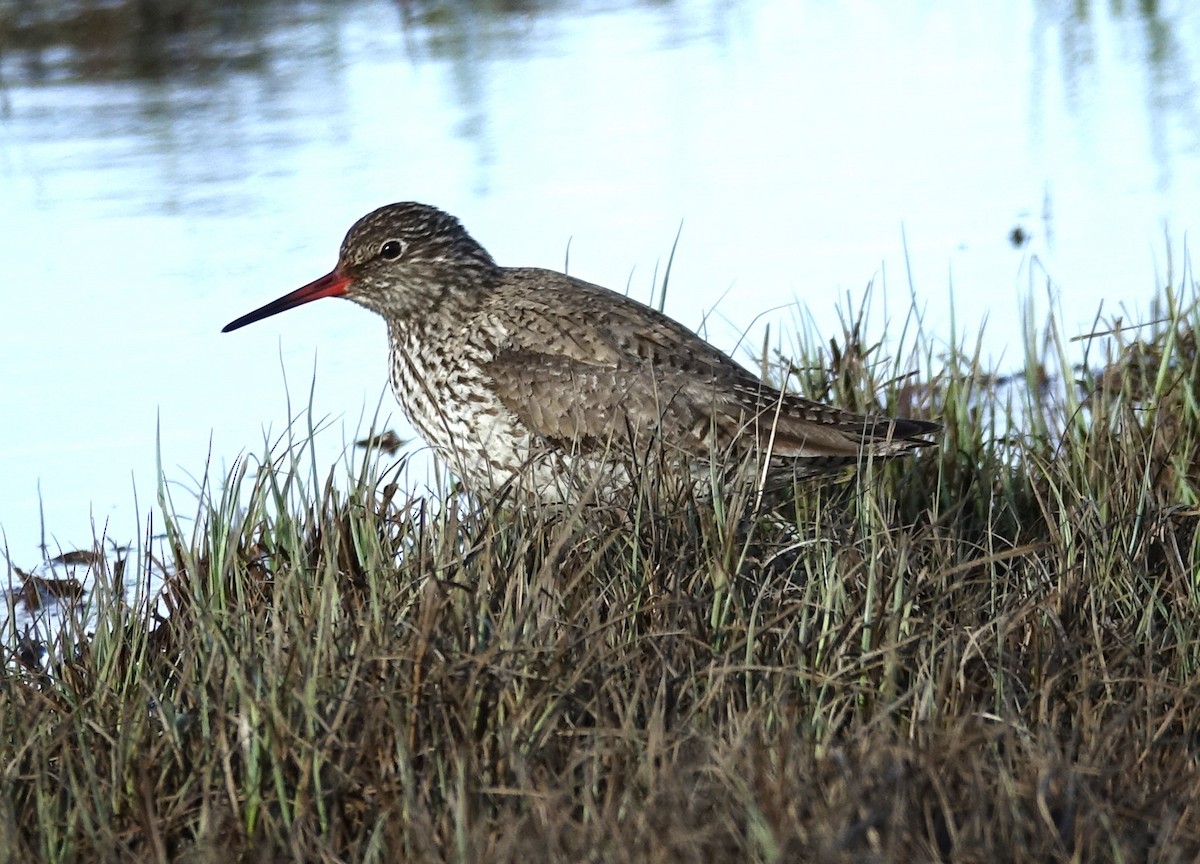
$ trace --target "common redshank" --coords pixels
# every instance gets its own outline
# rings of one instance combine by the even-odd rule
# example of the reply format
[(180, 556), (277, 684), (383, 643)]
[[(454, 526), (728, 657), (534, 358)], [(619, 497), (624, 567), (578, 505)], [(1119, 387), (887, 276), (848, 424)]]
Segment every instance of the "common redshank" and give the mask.
[(470, 488), (490, 491), (519, 475), (542, 500), (561, 500), (592, 472), (653, 451), (705, 477), (714, 457), (766, 456), (762, 464), (803, 477), (874, 458), (893, 457), (930, 444), (940, 426), (934, 422), (858, 415), (779, 390), (767, 384), (687, 328), (650, 307), (615, 292), (551, 270), (501, 267), (453, 216), (431, 206), (410, 202), (387, 205), (359, 219), (345, 235), (336, 267), (330, 273), (226, 325), (224, 333), (322, 297), (342, 296), (384, 316), (389, 332), (392, 389), (412, 425)]

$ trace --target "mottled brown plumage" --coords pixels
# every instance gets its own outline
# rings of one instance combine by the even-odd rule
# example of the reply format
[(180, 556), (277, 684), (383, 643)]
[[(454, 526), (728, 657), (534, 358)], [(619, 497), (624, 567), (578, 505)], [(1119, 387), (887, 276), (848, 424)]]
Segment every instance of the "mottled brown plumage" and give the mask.
[(679, 323), (634, 300), (563, 274), (536, 268), (501, 268), (452, 216), (427, 205), (404, 203), (383, 207), (357, 221), (343, 241), (337, 266), (330, 274), (227, 325), (225, 332), (322, 296), (343, 296), (384, 316), (390, 334), (392, 388), (412, 424), (470, 487), (493, 489), (518, 474), (544, 499), (561, 499), (600, 469), (620, 476), (629, 460), (655, 446), (673, 462), (698, 471), (715, 456), (767, 455), (773, 469), (804, 476), (854, 463), (867, 456), (890, 457), (934, 443), (927, 438), (941, 427), (926, 421), (864, 417), (771, 388)]

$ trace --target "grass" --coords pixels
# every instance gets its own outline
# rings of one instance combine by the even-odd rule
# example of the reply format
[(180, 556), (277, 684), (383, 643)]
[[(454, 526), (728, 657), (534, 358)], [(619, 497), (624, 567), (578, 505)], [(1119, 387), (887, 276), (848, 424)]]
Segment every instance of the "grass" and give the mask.
[(892, 361), (852, 321), (829, 343), (797, 336), (794, 362), (769, 364), (812, 395), (849, 406), (944, 419), (943, 445), (916, 458), (869, 466), (844, 482), (805, 485), (772, 512), (758, 512), (746, 490), (726, 489), (711, 503), (660, 501), (649, 483), (625, 511), (548, 516), (450, 492), (411, 498), (370, 462), (350, 478), (320, 480), (302, 441), (202, 485), (196, 500), (161, 499), (168, 536), (156, 556), (144, 549), (135, 566), (169, 570), (170, 617), (149, 627), (118, 605), (51, 671), (9, 658), (0, 693), (0, 859), (42, 861), (1190, 861), (1200, 854), (1200, 626), (1197, 523), (1200, 483), (1196, 285), (1164, 287), (1146, 326), (1135, 332), (1097, 322), (1097, 333), (1073, 347), (1053, 321), (1029, 332), (1026, 374), (1004, 384), (981, 368), (977, 351), (932, 346), (914, 323)]

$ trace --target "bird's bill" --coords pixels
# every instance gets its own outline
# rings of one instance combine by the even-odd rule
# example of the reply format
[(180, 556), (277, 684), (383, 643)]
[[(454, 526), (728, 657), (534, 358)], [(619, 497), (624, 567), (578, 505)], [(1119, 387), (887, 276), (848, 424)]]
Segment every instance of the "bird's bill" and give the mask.
[(342, 275), (336, 270), (229, 323), (222, 330), (223, 334), (312, 301), (326, 297), (344, 295), (350, 283), (350, 279)]

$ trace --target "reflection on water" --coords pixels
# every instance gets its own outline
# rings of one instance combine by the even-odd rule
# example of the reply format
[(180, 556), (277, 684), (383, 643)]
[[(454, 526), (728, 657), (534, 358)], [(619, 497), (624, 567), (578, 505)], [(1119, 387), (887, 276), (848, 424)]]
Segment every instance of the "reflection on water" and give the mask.
[(42, 511), (51, 547), (87, 545), (94, 529), (128, 542), (155, 486), (155, 445), (160, 428), (166, 475), (186, 491), (189, 475), (224, 470), (243, 451), (257, 451), (311, 400), (327, 465), (363, 436), (377, 407), (387, 416), (383, 328), (350, 305), (327, 300), (252, 332), (220, 336), (225, 321), (328, 270), (347, 224), (387, 201), (421, 199), (456, 213), (502, 264), (561, 267), (569, 243), (571, 273), (645, 299), (683, 221), (666, 310), (727, 350), (809, 320), (817, 337), (836, 331), (838, 299), (876, 285), (878, 332), (907, 311), (911, 292), (940, 340), (972, 339), (981, 320), (998, 367), (1019, 364), (1020, 299), (1032, 294), (1044, 313), (1048, 288), (1068, 311), (1068, 325), (1090, 321), (1100, 303), (1126, 305), (1136, 321), (1186, 231), (1198, 228), (1200, 13), (1160, 5), (1033, 1), (983, 9), (965, 4), (831, 4), (790, 0), (515, 2), (194, 3), (164, 0), (53, 3), (21, 0), (0, 5), (0, 279), (6, 338), (0, 346), (1, 399), (8, 422), (0, 427), (0, 526), (20, 561), (35, 556)]
[[(1198, 69), (1196, 15), (1165, 17), (1156, 1), (1106, 5), (1097, 11), (1093, 4), (1074, 0), (1044, 0), (1036, 5), (1033, 53), (1032, 91), (1039, 95), (1053, 76), (1061, 74), (1062, 104), (1047, 106), (1035, 101), (1035, 127), (1043, 129), (1047, 121), (1045, 114), (1065, 109), (1071, 116), (1089, 125), (1101, 121), (1114, 88), (1133, 87), (1145, 107), (1145, 130), (1127, 128), (1132, 117), (1117, 117), (1124, 135), (1144, 131), (1149, 136), (1149, 151), (1158, 172), (1156, 184), (1159, 189), (1169, 188), (1172, 181), (1173, 135), (1178, 131), (1190, 138), (1193, 153), (1200, 140), (1200, 101), (1197, 97)], [(1114, 71), (1108, 54), (1115, 50), (1125, 62)], [(1114, 73), (1130, 80), (1113, 80)]]
[(267, 36), (272, 23), (267, 4), (226, 2), (196, 3), (183, 0), (131, 0), (111, 3), (69, 2), (64, 3), (26, 0), (0, 10), (0, 41), (9, 56), (9, 75), (19, 81), (42, 82), (68, 80), (157, 79), (233, 67), (256, 68), (269, 48)]

